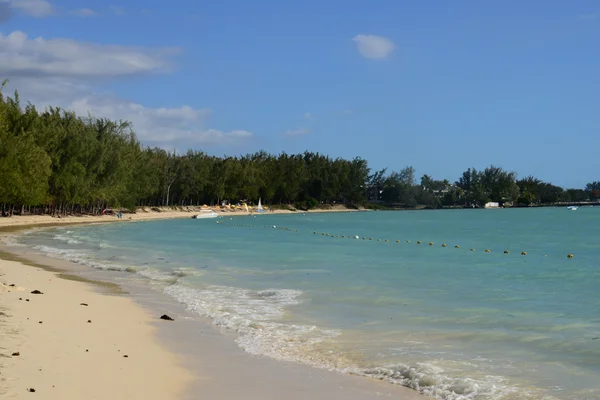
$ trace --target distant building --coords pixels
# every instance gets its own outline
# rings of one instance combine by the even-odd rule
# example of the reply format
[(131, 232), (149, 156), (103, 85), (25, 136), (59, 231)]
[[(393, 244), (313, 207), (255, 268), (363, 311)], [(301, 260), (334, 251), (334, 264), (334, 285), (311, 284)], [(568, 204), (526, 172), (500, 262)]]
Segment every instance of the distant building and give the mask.
[(489, 202), (484, 205), (485, 208), (498, 208), (500, 207), (500, 203), (496, 202)]

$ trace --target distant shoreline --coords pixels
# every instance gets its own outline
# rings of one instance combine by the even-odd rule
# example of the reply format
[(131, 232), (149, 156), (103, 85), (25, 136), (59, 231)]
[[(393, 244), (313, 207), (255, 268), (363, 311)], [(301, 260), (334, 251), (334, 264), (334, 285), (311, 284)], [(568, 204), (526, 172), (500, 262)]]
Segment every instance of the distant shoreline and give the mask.
[[(122, 219), (117, 219), (116, 215), (69, 215), (65, 216), (39, 215), (16, 215), (0, 218), (0, 233), (9, 233), (31, 228), (50, 228), (56, 226), (134, 222), (182, 218), (190, 218), (202, 210), (211, 209), (216, 211), (223, 217), (259, 215), (256, 211), (252, 210), (252, 214), (244, 210), (236, 209), (223, 209), (219, 207), (208, 207), (183, 206), (179, 207), (139, 207), (135, 213), (124, 211)], [(350, 208), (345, 205), (324, 205), (320, 208), (307, 210), (276, 208), (270, 211), (266, 211), (260, 215), (271, 215), (313, 213), (364, 212), (381, 211), (408, 211), (443, 210), (487, 209), (483, 207), (455, 206), (441, 206), (436, 208), (425, 206), (405, 207), (380, 204), (371, 204), (365, 208)], [(571, 202), (567, 203), (539, 204), (533, 205), (515, 205), (508, 207), (499, 207), (499, 209), (548, 208), (575, 206), (581, 207), (594, 206), (600, 206), (600, 202)]]
[[(93, 224), (139, 222), (143, 221), (190, 218), (204, 209), (211, 209), (217, 211), (221, 217), (246, 216), (251, 215), (244, 210), (223, 210), (219, 207), (170, 207), (154, 208), (138, 208), (135, 213), (123, 212), (122, 220), (113, 215), (70, 215), (58, 217), (47, 215), (16, 215), (0, 218), (0, 233), (8, 234), (26, 229), (47, 228), (58, 226), (80, 225)], [(363, 209), (352, 209), (342, 205), (333, 205), (328, 208), (308, 210), (310, 211), (283, 209), (275, 209), (271, 211), (265, 211), (263, 215), (300, 214), (305, 213), (331, 213), (368, 211)], [(254, 211), (252, 215), (259, 214)]]
[(371, 210), (380, 211), (410, 211), (433, 210), (457, 210), (480, 209), (505, 209), (550, 208), (556, 208), (574, 206), (579, 207), (600, 206), (600, 202), (568, 202), (563, 203), (552, 203), (546, 204), (524, 205), (519, 205), (496, 207), (492, 208), (464, 206), (443, 206), (435, 207), (419, 205), (412, 207), (391, 206), (381, 205)]

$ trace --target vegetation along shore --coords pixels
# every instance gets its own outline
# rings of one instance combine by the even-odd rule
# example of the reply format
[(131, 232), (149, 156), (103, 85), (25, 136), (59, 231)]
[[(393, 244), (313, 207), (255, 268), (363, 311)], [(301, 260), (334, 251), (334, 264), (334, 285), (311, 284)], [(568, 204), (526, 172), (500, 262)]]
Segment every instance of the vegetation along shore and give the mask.
[(163, 149), (147, 147), (139, 142), (131, 124), (98, 117), (79, 117), (72, 112), (55, 107), (39, 110), (32, 104), (22, 106), (17, 92), (11, 97), (0, 92), (0, 198), (2, 216), (36, 214), (64, 215), (81, 214), (99, 215), (108, 208), (134, 210), (138, 207), (220, 205), (224, 202), (256, 204), (259, 198), (272, 209), (308, 210), (318, 208), (327, 208), (326, 204), (344, 205), (350, 208), (404, 208), (479, 207), (493, 201), (502, 206), (531, 206), (596, 202), (600, 199), (600, 182), (590, 182), (585, 188), (565, 189), (530, 176), (517, 180), (517, 173), (493, 166), (480, 170), (469, 167), (455, 183), (425, 175), (418, 180), (412, 167), (405, 167), (398, 172), (372, 171), (367, 161), (359, 157), (349, 160), (308, 152), (301, 154), (270, 154), (263, 151), (243, 156), (216, 157), (193, 149), (184, 154), (171, 153)]

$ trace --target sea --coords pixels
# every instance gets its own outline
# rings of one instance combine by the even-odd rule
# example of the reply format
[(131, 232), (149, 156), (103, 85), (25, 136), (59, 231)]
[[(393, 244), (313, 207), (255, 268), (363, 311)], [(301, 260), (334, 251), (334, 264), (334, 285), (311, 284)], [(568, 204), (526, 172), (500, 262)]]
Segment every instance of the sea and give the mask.
[(449, 400), (481, 400), (600, 399), (600, 207), (582, 207), (573, 212), (565, 208), (385, 211), (238, 216), (213, 219), (181, 219), (64, 227), (32, 231), (18, 237), (18, 242), (37, 252), (83, 264), (100, 271), (120, 271), (183, 304), (191, 312), (234, 334), (233, 340), (248, 353), (384, 380), (392, 384), (407, 386), (434, 398)]

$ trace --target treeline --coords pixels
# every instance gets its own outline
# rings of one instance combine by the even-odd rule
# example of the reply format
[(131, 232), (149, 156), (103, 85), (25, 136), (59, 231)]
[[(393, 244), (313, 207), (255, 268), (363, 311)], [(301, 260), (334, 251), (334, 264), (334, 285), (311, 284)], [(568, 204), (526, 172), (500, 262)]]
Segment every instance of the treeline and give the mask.
[(529, 204), (584, 200), (600, 197), (600, 182), (590, 183), (586, 189), (566, 190), (532, 178), (517, 180), (515, 174), (492, 166), (480, 172), (470, 168), (454, 185), (447, 181), (437, 181), (426, 175), (416, 182), (412, 167), (388, 174), (385, 170), (372, 173), (367, 162), (359, 157), (349, 160), (308, 152), (295, 155), (282, 154), (274, 155), (263, 152), (236, 157), (215, 157), (194, 149), (182, 154), (143, 146), (138, 140), (130, 123), (102, 118), (76, 116), (73, 112), (54, 107), (40, 111), (30, 104), (21, 106), (17, 92), (13, 97), (4, 96), (0, 87), (0, 201), (3, 215), (18, 213), (99, 213), (106, 207), (133, 209), (137, 206), (147, 206), (219, 204), (223, 201), (247, 201), (256, 203), (260, 197), (265, 204), (286, 204), (305, 209), (313, 208), (322, 203), (337, 203), (359, 205), (371, 202), (408, 206), (424, 205), (432, 207), (447, 205), (483, 204), (488, 201), (496, 201)]
[(531, 176), (517, 180), (516, 172), (506, 171), (499, 167), (491, 166), (479, 171), (473, 168), (466, 170), (456, 182), (451, 183), (447, 180), (436, 180), (426, 174), (421, 177), (420, 182), (416, 181), (413, 167), (407, 167), (398, 173), (394, 172), (386, 175), (386, 168), (371, 175), (369, 186), (371, 190), (370, 200), (378, 200), (383, 203), (410, 206), (424, 205), (429, 207), (452, 206), (482, 206), (489, 202), (495, 202), (505, 206), (522, 206), (545, 205), (594, 201), (600, 199), (600, 181), (588, 183), (584, 189), (565, 189)]
[(30, 104), (22, 108), (17, 92), (13, 97), (3, 96), (0, 90), (0, 202), (4, 214), (39, 212), (56, 214), (75, 213), (100, 213), (105, 207), (121, 207), (131, 209), (144, 206), (219, 204), (224, 200), (235, 202), (242, 200), (257, 202), (260, 197), (264, 203), (293, 204), (303, 207), (313, 207), (320, 202), (329, 203), (337, 202), (357, 204), (364, 202), (369, 171), (367, 161), (357, 158), (352, 160), (332, 159), (326, 156), (307, 152), (300, 155), (281, 154), (276, 156), (261, 152), (240, 157), (215, 157), (193, 149), (180, 156), (158, 148), (145, 147), (140, 144), (129, 123), (91, 117), (79, 118), (72, 112), (53, 107), (40, 111)]

